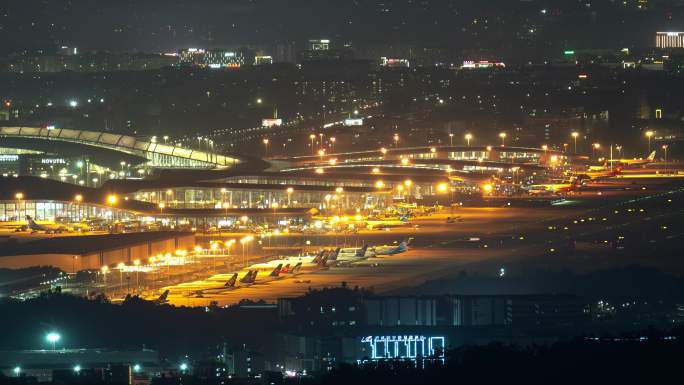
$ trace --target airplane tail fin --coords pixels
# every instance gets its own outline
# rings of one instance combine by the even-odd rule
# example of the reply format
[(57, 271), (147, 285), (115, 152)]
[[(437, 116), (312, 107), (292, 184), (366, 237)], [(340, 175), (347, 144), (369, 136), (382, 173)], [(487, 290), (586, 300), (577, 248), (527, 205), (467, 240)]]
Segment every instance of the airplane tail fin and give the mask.
[(157, 300), (158, 303), (162, 303), (166, 302), (169, 294), (170, 290), (168, 290), (168, 289), (164, 291)]
[(234, 273), (229, 280), (225, 283), (224, 287), (228, 288), (229, 287), (234, 287), (237, 279), (238, 274), (236, 273)]
[(253, 283), (256, 277), (256, 270), (249, 270), (243, 277), (240, 281), (242, 283)]
[(320, 263), (322, 259), (324, 256), (325, 251), (323, 250), (322, 250), (314, 257), (315, 258), (311, 261), (316, 264)]
[(297, 274), (300, 270), (302, 266), (302, 262), (298, 262), (291, 270), (290, 273), (293, 274)]
[(403, 241), (399, 244), (398, 249), (399, 252), (404, 252), (408, 250), (408, 245), (409, 241)]
[(289, 273), (290, 271), (290, 267), (291, 265), (289, 263), (287, 264), (282, 268), (281, 273)]
[(35, 226), (36, 224), (32, 217), (30, 215), (26, 215), (25, 218), (30, 226)]
[(655, 160), (656, 152), (655, 150), (653, 151), (648, 155), (647, 159), (648, 161), (652, 161)]
[(338, 255), (341, 249), (340, 246), (333, 251), (331, 253), (330, 260), (337, 260)]
[(279, 264), (270, 274), (271, 277), (277, 277), (280, 273), (282, 269), (283, 265), (281, 264)]
[(356, 257), (364, 257), (368, 248), (368, 245), (366, 244), (356, 253)]

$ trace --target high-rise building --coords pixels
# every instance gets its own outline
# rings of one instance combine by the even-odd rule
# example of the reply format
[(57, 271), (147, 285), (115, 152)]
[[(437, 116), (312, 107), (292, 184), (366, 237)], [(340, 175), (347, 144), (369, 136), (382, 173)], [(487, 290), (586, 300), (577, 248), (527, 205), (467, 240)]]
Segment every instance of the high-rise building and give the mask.
[(684, 48), (684, 32), (656, 32), (656, 48)]
[(274, 62), (291, 63), (296, 63), (297, 59), (297, 50), (295, 42), (280, 42), (275, 44), (274, 50), (274, 56), (273, 58)]
[(327, 39), (311, 39), (309, 42), (308, 49), (300, 53), (300, 61), (304, 62), (311, 61), (331, 61), (348, 60), (353, 59), (353, 53), (351, 45), (345, 44), (339, 48), (334, 48), (332, 42)]
[(330, 40), (326, 39), (312, 39), (310, 40), (309, 41), (309, 47), (311, 51), (322, 51), (329, 50), (330, 48)]
[(257, 65), (262, 65), (273, 64), (273, 58), (272, 56), (260, 55), (256, 55), (254, 59), (254, 64)]
[(384, 67), (395, 68), (408, 68), (410, 67), (410, 63), (408, 59), (393, 58), (381, 57), (381, 61), (380, 65)]

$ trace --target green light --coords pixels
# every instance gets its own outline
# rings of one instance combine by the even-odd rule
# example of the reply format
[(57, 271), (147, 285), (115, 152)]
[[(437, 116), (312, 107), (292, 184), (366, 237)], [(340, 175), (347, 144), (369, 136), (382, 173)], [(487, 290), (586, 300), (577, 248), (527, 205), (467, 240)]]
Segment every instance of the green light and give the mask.
[(49, 342), (54, 343), (58, 342), (61, 338), (61, 337), (58, 333), (54, 332), (50, 332), (46, 337)]
[(564, 50), (564, 55), (574, 55), (575, 53), (575, 51), (573, 50), (566, 50), (565, 52)]

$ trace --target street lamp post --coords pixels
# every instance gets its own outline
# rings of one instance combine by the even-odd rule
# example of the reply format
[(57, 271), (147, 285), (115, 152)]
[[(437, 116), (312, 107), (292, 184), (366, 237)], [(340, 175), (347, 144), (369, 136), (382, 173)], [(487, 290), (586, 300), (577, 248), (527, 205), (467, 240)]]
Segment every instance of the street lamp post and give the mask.
[(140, 263), (141, 263), (139, 259), (135, 259), (137, 260), (134, 260), (134, 264), (136, 271), (136, 292), (140, 291), (139, 290), (139, 269)]
[(20, 192), (19, 192), (15, 194), (15, 199), (17, 200), (16, 207), (16, 212), (17, 220), (20, 220), (20, 203), (23, 199), (24, 198), (24, 194)]
[(122, 290), (123, 286), (123, 270), (125, 266), (126, 265), (122, 262), (121, 262), (117, 264), (117, 269), (119, 269), (120, 275), (120, 286), (119, 290)]
[(651, 138), (653, 137), (654, 133), (655, 132), (651, 130), (647, 130), (645, 134), (647, 138), (648, 142), (648, 151), (650, 154), (651, 150)]
[(407, 192), (407, 203), (410, 203), (411, 193), (411, 188), (413, 183), (411, 179), (406, 179), (404, 182)]
[(291, 196), (294, 190), (292, 187), (289, 187), (286, 189), (288, 202), (288, 207), (290, 207), (291, 203)]
[(467, 147), (470, 147), (470, 142), (473, 137), (472, 134), (468, 133), (466, 135), (465, 133), (466, 144), (467, 142)]
[(572, 132), (571, 135), (573, 137), (574, 141), (574, 153), (577, 154), (577, 139), (579, 135), (579, 133), (575, 131), (576, 132)]
[(115, 215), (114, 205), (115, 207), (118, 201), (118, 197), (114, 194), (111, 194), (107, 196), (106, 201), (107, 205), (111, 207), (112, 209), (112, 219), (114, 219)]
[(80, 221), (80, 203), (82, 202), (83, 198), (84, 197), (80, 194), (76, 194), (74, 198), (74, 200), (76, 203), (76, 220), (79, 221)]
[(56, 343), (61, 339), (61, 335), (59, 333), (55, 332), (51, 332), (46, 335), (46, 340), (52, 344), (52, 350), (55, 351), (56, 349)]
[(501, 132), (500, 134), (499, 132), (499, 137), (501, 138), (502, 142), (501, 147), (505, 146), (505, 139), (507, 135), (505, 132)]
[(453, 146), (453, 138), (454, 134), (453, 133), (449, 133), (450, 145), (451, 146)]
[(107, 274), (109, 270), (109, 268), (107, 265), (103, 265), (105, 266), (102, 266), (101, 271), (103, 275), (103, 280), (104, 286), (103, 293), (106, 297), (107, 289)]
[(393, 139), (395, 143), (395, 148), (398, 148), (399, 135), (395, 133), (393, 137)]
[(311, 143), (311, 152), (313, 156), (315, 153), (314, 147), (314, 143), (316, 136), (315, 134), (310, 134), (309, 139), (310, 137)]
[(269, 143), (269, 139), (268, 138), (264, 138), (263, 141), (263, 143), (265, 147), (265, 156), (268, 156)]
[(331, 143), (331, 151), (333, 154), (335, 150), (334, 148), (336, 140), (336, 138), (334, 137), (330, 137), (329, 140)]

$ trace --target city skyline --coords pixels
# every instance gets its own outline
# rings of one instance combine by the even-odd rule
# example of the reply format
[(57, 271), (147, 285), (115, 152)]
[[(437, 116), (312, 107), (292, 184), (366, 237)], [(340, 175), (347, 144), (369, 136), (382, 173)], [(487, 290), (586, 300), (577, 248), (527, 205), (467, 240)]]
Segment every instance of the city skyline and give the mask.
[[(310, 38), (329, 38), (357, 45), (365, 51), (373, 51), (388, 43), (403, 45), (432, 46), (451, 48), (480, 48), (501, 49), (511, 45), (516, 48), (547, 49), (549, 45), (561, 48), (564, 44), (582, 48), (629, 47), (655, 45), (648, 31), (683, 30), (682, 17), (683, 8), (675, 1), (630, 1), (622, 3), (576, 3), (545, 1), (516, 2), (501, 1), (494, 7), (467, 1), (432, 1), (420, 2), (400, 1), (378, 2), (302, 1), (287, 4), (276, 1), (186, 1), (160, 2), (155, 0), (111, 3), (105, 1), (48, 3), (36, 1), (7, 2), (0, 11), (1, 34), (15, 37), (4, 49), (8, 53), (31, 49), (54, 50), (61, 46), (76, 46), (85, 51), (109, 50), (117, 52), (167, 52), (195, 46), (208, 48), (270, 45), (276, 42), (302, 42)], [(573, 22), (583, 24), (583, 29), (572, 29)]]
[(684, 379), (678, 365), (684, 350), (684, 0), (287, 0), (13, 0), (0, 3), (0, 258), (0, 383), (16, 385), (278, 385), (560, 383), (680, 383)]

